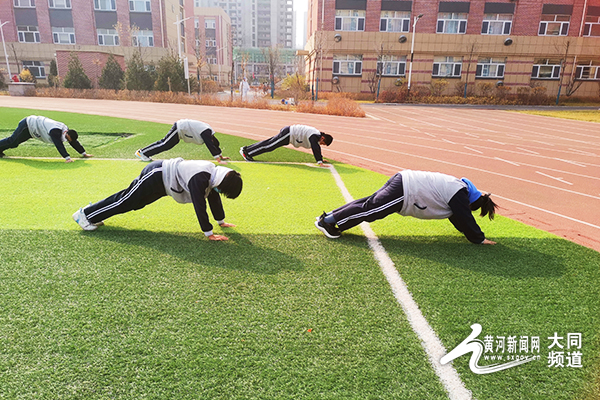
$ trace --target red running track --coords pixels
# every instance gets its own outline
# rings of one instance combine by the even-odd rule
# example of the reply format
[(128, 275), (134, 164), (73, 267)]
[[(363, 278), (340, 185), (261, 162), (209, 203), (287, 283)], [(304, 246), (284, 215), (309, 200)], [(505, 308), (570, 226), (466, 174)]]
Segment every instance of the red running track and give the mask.
[(0, 106), (63, 111), (122, 117), (170, 124), (181, 118), (204, 120), (219, 132), (260, 140), (273, 136), (284, 126), (299, 123), (311, 125), (334, 136), (334, 143), (323, 151), (325, 157), (359, 166), (388, 175), (403, 169), (416, 169), (444, 172), (458, 177), (467, 176), (482, 190), (491, 192), (502, 208), (500, 214), (547, 231), (600, 252), (600, 124), (535, 116), (508, 111), (444, 106), (366, 106), (367, 118), (340, 117), (262, 110), (169, 104), (96, 100), (0, 97)]

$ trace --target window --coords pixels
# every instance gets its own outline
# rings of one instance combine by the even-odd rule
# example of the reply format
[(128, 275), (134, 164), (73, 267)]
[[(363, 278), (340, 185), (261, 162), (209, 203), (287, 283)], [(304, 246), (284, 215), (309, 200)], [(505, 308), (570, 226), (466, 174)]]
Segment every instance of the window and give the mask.
[(216, 40), (211, 39), (207, 39), (206, 41), (205, 39), (205, 46), (208, 47), (216, 47)]
[(377, 73), (386, 76), (404, 76), (406, 68), (406, 56), (384, 55), (378, 57), (377, 68)]
[(442, 56), (435, 56), (433, 66), (432, 76), (437, 77), (461, 77), (462, 57)]
[(49, 7), (51, 8), (55, 8), (70, 9), (71, 7), (71, 0), (49, 0)]
[(541, 20), (538, 34), (541, 36), (564, 36), (568, 35), (570, 16), (568, 15), (553, 15), (543, 14)]
[(129, 0), (129, 10), (133, 12), (150, 12), (151, 10), (151, 4), (150, 0)]
[[(336, 10), (335, 25), (335, 31), (364, 31), (366, 10)], [(288, 22), (288, 26), (292, 24)]]
[(512, 20), (513, 14), (485, 14), (482, 25), (482, 29), (481, 33), (491, 35), (507, 35), (511, 33)]
[(111, 46), (119, 46), (119, 37), (117, 31), (114, 29), (97, 29), (98, 41), (98, 45)]
[(479, 58), (476, 69), (476, 78), (503, 78), (504, 74), (506, 59), (504, 58)]
[(207, 63), (210, 64), (215, 64), (216, 66), (217, 62), (217, 58), (213, 57), (207, 57)]
[(381, 11), (380, 27), (380, 31), (385, 32), (409, 32), (410, 24), (410, 19), (411, 13), (407, 11)]
[(18, 38), (20, 43), (40, 43), (40, 34), (37, 26), (17, 26)]
[(46, 78), (44, 63), (37, 61), (23, 61), (23, 68), (27, 68), (35, 78), (42, 78), (42, 79)]
[(75, 32), (74, 28), (70, 27), (52, 27), (53, 40), (55, 44), (76, 44), (75, 37)]
[(35, 0), (14, 0), (14, 7), (20, 7), (35, 8)]
[(94, 10), (112, 11), (116, 10), (116, 0), (94, 0)]
[(333, 74), (348, 75), (362, 75), (362, 55), (333, 55)]
[(584, 29), (583, 36), (596, 36), (596, 37), (600, 36), (600, 16), (586, 16)]
[(458, 34), (462, 34), (466, 33), (467, 20), (468, 14), (466, 13), (439, 13), (438, 15), (437, 28), (436, 33)]
[(600, 62), (596, 62), (590, 61), (589, 63), (583, 64), (578, 64), (576, 68), (575, 79), (582, 80), (600, 80)]
[(531, 77), (535, 79), (558, 79), (560, 75), (560, 60), (544, 59), (535, 59), (533, 67)]
[(153, 31), (149, 30), (138, 30), (132, 37), (132, 45), (136, 47), (154, 47), (153, 36)]
[(208, 29), (215, 29), (216, 25), (216, 21), (213, 19), (205, 19), (205, 28)]

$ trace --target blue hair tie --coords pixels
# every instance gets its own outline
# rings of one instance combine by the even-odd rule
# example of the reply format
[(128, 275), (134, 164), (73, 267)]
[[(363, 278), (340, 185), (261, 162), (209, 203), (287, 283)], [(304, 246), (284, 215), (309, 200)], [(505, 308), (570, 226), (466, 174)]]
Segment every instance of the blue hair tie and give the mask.
[(474, 203), (482, 195), (481, 193), (469, 179), (462, 177), (464, 178), (461, 178), (462, 181), (467, 184), (468, 193), (469, 201), (470, 204)]

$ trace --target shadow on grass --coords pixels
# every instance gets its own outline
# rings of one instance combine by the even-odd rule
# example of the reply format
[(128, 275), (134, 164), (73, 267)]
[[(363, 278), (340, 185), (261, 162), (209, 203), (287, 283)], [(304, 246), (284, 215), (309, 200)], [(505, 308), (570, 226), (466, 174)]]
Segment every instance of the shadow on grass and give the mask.
[[(35, 160), (31, 159), (15, 158), (11, 158), (9, 153), (6, 158), (2, 158), (0, 162), (16, 163), (42, 170), (71, 170), (84, 167), (90, 167), (90, 165), (80, 161), (87, 160), (84, 158), (80, 158), (79, 155), (72, 157), (77, 162), (67, 163), (62, 159)], [(60, 154), (56, 153), (56, 157), (60, 157)], [(14, 157), (23, 157), (15, 155)], [(39, 157), (45, 157), (44, 155)]]
[[(409, 259), (421, 259), (427, 262), (440, 264), (453, 268), (459, 268), (489, 275), (505, 277), (505, 278), (560, 277), (565, 274), (567, 258), (581, 259), (581, 251), (590, 250), (561, 239), (549, 238), (504, 238), (497, 244), (493, 246), (471, 244), (460, 237), (444, 236), (425, 237), (413, 236), (385, 236), (379, 238), (382, 244), (393, 260), (402, 260), (405, 256)], [(348, 240), (349, 245), (356, 242)], [(347, 235), (349, 239), (355, 235)]]
[(144, 231), (131, 231), (126, 229), (105, 227), (93, 232), (80, 232), (80, 234), (98, 239), (126, 245), (147, 248), (153, 253), (167, 254), (183, 261), (203, 267), (222, 268), (230, 270), (242, 270), (254, 273), (265, 274), (276, 274), (284, 270), (303, 271), (305, 262), (296, 257), (279, 250), (278, 246), (285, 247), (293, 238), (280, 235), (264, 235), (254, 236), (242, 235), (230, 229), (226, 233), (230, 240), (222, 242), (212, 242), (198, 234), (194, 234)]

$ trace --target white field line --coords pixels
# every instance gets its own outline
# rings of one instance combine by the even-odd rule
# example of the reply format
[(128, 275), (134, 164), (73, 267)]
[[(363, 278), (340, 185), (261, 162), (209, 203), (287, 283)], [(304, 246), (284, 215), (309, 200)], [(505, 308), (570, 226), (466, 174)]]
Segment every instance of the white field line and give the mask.
[(536, 172), (536, 173), (549, 178), (571, 185), (573, 185), (573, 184), (561, 178), (554, 177), (550, 175), (537, 171)]
[(464, 146), (464, 148), (469, 150), (472, 151), (482, 154), (484, 154), (483, 152), (466, 146)]
[(505, 162), (516, 166), (520, 166), (521, 165), (514, 162), (503, 159), (498, 157), (494, 157), (495, 160), (497, 160)]
[[(441, 381), (451, 400), (465, 400), (472, 399), (472, 393), (465, 386), (457, 372), (450, 364), (441, 365), (440, 360), (447, 352), (440, 340), (423, 315), (397, 270), (394, 264), (368, 223), (364, 222), (360, 225), (367, 238), (368, 243), (383, 273), (390, 285), (395, 297), (403, 309), (412, 328), (421, 341), (425, 351), (434, 370)], [(330, 166), (330, 170), (346, 202), (353, 201), (352, 197), (334, 166)]]
[(563, 159), (559, 158), (555, 158), (555, 160), (561, 161), (567, 163), (573, 164), (577, 166), (583, 167), (587, 167), (585, 166), (587, 165), (573, 161)]
[(540, 153), (530, 150), (518, 147), (516, 148), (519, 150), (520, 150), (534, 154), (539, 155)]
[(540, 211), (569, 220), (575, 222), (583, 224), (600, 230), (600, 226), (589, 223), (585, 221), (580, 220), (561, 214), (551, 211), (538, 207), (525, 203), (502, 196), (494, 194), (497, 197), (508, 201), (534, 209)]

